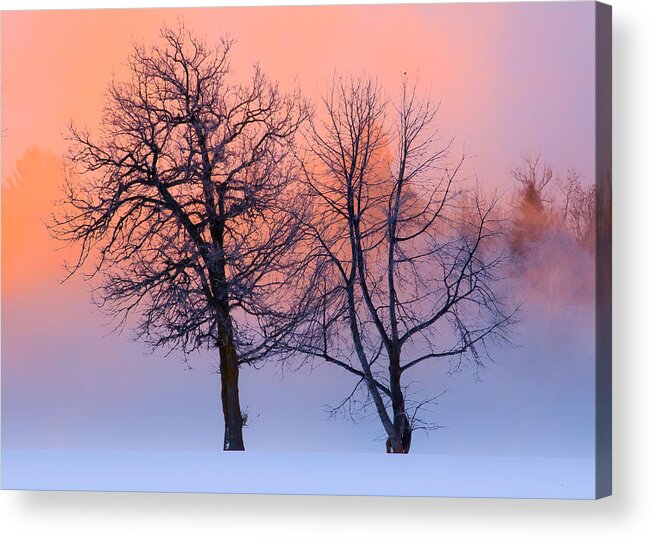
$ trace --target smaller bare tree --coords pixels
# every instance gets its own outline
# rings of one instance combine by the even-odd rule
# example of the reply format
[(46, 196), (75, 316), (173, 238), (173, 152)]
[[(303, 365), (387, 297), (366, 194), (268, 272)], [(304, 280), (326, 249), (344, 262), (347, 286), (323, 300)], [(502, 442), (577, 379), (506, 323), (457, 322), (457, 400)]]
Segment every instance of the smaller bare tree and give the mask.
[(451, 162), (452, 141), (441, 144), (435, 123), (439, 106), (418, 99), (416, 90), (405, 82), (400, 102), (394, 106), (385, 99), (378, 83), (362, 77), (336, 80), (323, 102), (323, 122), (313, 122), (305, 171), (316, 219), (303, 224), (312, 243), (314, 272), (309, 285), (311, 310), (305, 314), (302, 333), (293, 335), (294, 348), (345, 370), (357, 379), (353, 392), (342, 404), (351, 403), (357, 390), (364, 387), (387, 436), (386, 449), (392, 453), (408, 453), (414, 430), (433, 426), (416, 416), (431, 399), (412, 400), (405, 393), (409, 386), (408, 375), (429, 361), (449, 360), (456, 369), (466, 357), (479, 366), (488, 355), (487, 342), (504, 340), (513, 319), (495, 289), (503, 259), (494, 241), (500, 233), (500, 222), (492, 217), (496, 201), (483, 202), (477, 194), (468, 198), (473, 204), (461, 211), (462, 181), (460, 177), (463, 157)]

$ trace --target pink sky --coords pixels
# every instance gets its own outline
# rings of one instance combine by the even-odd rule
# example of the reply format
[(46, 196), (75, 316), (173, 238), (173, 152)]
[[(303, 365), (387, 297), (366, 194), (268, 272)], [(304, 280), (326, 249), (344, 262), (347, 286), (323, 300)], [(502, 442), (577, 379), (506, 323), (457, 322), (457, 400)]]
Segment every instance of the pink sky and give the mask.
[(232, 59), (235, 73), (244, 75), (255, 60), (272, 76), (287, 86), (296, 78), (308, 96), (316, 99), (336, 70), (341, 73), (363, 70), (382, 79), (389, 88), (396, 87), (403, 72), (419, 77), (423, 89), (442, 102), (441, 119), (446, 132), (467, 144), (471, 153), (477, 156), (476, 170), (488, 181), (499, 182), (521, 150), (539, 149), (563, 167), (571, 162), (587, 169), (592, 160), (586, 140), (593, 129), (593, 60), (589, 48), (591, 3), (579, 2), (549, 10), (549, 4), (409, 5), (187, 9), (8, 12), (2, 14), (2, 60), (3, 176), (12, 171), (15, 162), (31, 144), (59, 153), (63, 150), (62, 134), (70, 119), (92, 125), (99, 115), (103, 91), (115, 72), (119, 74), (133, 41), (151, 42), (164, 22), (174, 24), (179, 18), (209, 41), (216, 41), (222, 34), (231, 34), (238, 42)]

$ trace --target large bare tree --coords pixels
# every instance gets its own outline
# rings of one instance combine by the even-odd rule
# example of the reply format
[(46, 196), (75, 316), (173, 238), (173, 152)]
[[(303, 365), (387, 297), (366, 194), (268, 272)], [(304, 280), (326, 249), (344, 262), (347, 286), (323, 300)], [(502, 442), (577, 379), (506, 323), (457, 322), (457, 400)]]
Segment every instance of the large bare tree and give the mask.
[[(198, 349), (218, 349), (221, 380), (221, 399), (225, 424), (224, 450), (244, 450), (243, 427), (245, 420), (240, 407), (238, 378), (240, 365), (255, 363), (269, 356), (288, 328), (275, 313), (293, 259), (289, 255), (298, 233), (297, 220), (303, 202), (294, 186), (298, 176), (293, 147), (298, 128), (310, 112), (298, 92), (283, 93), (256, 66), (248, 83), (234, 82), (229, 67), (230, 39), (210, 47), (182, 27), (162, 30), (159, 43), (151, 47), (135, 46), (128, 64), (129, 78), (110, 85), (98, 133), (71, 127), (70, 173), (63, 198), (50, 226), (55, 237), (79, 245), (79, 258), (68, 267), (71, 274), (82, 270), (93, 279), (96, 301), (123, 327), (128, 319), (136, 318), (135, 337), (154, 348), (179, 349), (186, 355)], [(277, 321), (272, 325), (263, 322), (270, 317)]]
[(313, 249), (311, 254), (314, 271), (309, 285), (311, 293), (302, 331), (294, 333), (290, 345), (308, 355), (340, 367), (356, 378), (354, 390), (342, 404), (351, 403), (357, 390), (363, 388), (387, 435), (387, 452), (406, 453), (410, 450), (413, 430), (435, 426), (419, 418), (419, 412), (432, 398), (409, 399), (406, 373), (415, 371), (427, 361), (450, 360), (454, 369), (467, 357), (478, 365), (489, 355), (484, 345), (490, 340), (504, 340), (512, 318), (495, 289), (503, 258), (494, 241), (500, 231), (500, 222), (492, 217), (495, 201), (483, 202), (478, 194), (464, 188), (460, 173), (464, 157), (452, 158), (452, 141), (441, 143), (436, 124), (438, 106), (419, 100), (415, 88), (404, 82), (401, 99), (395, 106), (385, 99), (379, 83), (363, 77), (336, 79), (322, 104), (322, 122), (313, 121), (304, 165), (315, 219), (304, 224)]

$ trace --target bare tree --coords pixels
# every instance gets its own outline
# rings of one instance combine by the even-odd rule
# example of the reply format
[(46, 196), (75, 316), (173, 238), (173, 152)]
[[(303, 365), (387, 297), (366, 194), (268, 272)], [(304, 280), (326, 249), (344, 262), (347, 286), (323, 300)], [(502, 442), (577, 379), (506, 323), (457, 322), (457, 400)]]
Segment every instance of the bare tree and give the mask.
[(337, 79), (323, 102), (323, 122), (313, 122), (305, 171), (316, 219), (303, 224), (312, 243), (314, 272), (310, 285), (310, 311), (305, 314), (302, 332), (293, 334), (292, 347), (343, 369), (357, 379), (353, 391), (341, 405), (351, 404), (357, 390), (364, 387), (387, 435), (386, 452), (408, 453), (414, 429), (435, 427), (417, 416), (433, 398), (416, 400), (408, 396), (405, 375), (428, 361), (449, 360), (453, 370), (467, 357), (479, 366), (488, 355), (486, 345), (489, 340), (504, 340), (511, 318), (494, 288), (503, 256), (493, 248), (501, 224), (491, 217), (496, 202), (483, 203), (478, 195), (471, 198), (473, 219), (462, 219), (470, 210), (460, 206), (462, 156), (452, 164), (452, 141), (441, 144), (435, 124), (438, 106), (418, 99), (415, 89), (404, 83), (401, 100), (395, 107), (385, 99), (378, 83), (364, 78)]
[(122, 329), (128, 319), (136, 317), (135, 337), (154, 348), (179, 349), (186, 355), (198, 349), (218, 349), (222, 405), (225, 425), (224, 450), (244, 450), (238, 378), (240, 365), (257, 363), (270, 355), (288, 327), (284, 324), (265, 325), (264, 319), (273, 315), (292, 262), (290, 252), (299, 232), (297, 220), (302, 202), (294, 186), (300, 172), (293, 157), (295, 133), (310, 111), (298, 93), (284, 94), (256, 66), (249, 84), (231, 83), (228, 59), (232, 44), (228, 39), (211, 48), (182, 27), (162, 30), (160, 44), (150, 47), (135, 46), (128, 64), (130, 78), (110, 85), (98, 135), (92, 136), (88, 131), (71, 127), (70, 172), (61, 206), (52, 218), (51, 229), (55, 237), (79, 245), (79, 258), (68, 268), (71, 275), (88, 266), (87, 277), (102, 273), (101, 283), (94, 286), (95, 298)]

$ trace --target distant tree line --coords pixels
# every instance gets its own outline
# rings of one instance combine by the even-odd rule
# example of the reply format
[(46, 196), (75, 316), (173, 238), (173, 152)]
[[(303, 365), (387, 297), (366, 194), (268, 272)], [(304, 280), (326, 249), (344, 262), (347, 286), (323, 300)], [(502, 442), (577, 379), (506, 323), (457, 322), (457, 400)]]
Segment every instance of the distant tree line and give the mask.
[(577, 248), (586, 250), (593, 253), (595, 249), (597, 220), (596, 185), (584, 185), (579, 171), (572, 167), (562, 173), (555, 170), (550, 164), (544, 163), (540, 153), (522, 157), (523, 163), (512, 171), (512, 177), (515, 183), (516, 191), (510, 230), (510, 249), (517, 258), (522, 258), (551, 230), (563, 230), (571, 236)]

